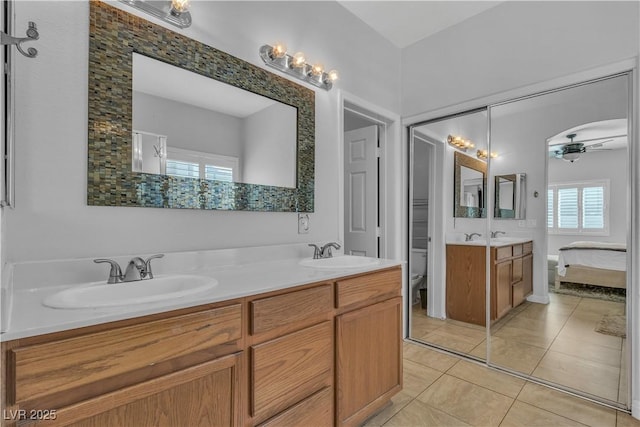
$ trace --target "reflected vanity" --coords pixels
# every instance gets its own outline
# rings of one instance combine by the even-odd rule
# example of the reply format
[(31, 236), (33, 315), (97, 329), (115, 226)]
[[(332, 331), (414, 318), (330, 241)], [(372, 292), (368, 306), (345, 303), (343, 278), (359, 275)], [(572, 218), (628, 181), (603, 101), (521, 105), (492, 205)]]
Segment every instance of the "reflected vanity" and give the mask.
[[(100, 206), (125, 206), (289, 212), (314, 212), (315, 93), (311, 90), (209, 46), (132, 15), (121, 16), (125, 13), (102, 2), (90, 2), (88, 151), (88, 204)], [(225, 112), (213, 112), (212, 103), (224, 106)], [(217, 126), (222, 120), (232, 123), (231, 129)], [(204, 122), (195, 122), (196, 116), (205, 116)], [(211, 148), (215, 138), (223, 143)], [(188, 95), (189, 89), (196, 89), (196, 94)], [(242, 105), (237, 112), (229, 110)]]

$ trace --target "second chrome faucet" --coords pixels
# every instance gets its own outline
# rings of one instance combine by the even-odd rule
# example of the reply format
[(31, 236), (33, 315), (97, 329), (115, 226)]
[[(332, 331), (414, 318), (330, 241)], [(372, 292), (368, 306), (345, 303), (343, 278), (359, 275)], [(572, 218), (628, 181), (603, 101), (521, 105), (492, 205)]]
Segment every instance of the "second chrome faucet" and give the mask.
[(321, 247), (315, 244), (311, 244), (307, 245), (314, 248), (314, 252), (313, 259), (330, 258), (333, 256), (332, 252), (332, 248), (338, 249), (342, 248), (340, 244), (335, 242), (330, 242)]

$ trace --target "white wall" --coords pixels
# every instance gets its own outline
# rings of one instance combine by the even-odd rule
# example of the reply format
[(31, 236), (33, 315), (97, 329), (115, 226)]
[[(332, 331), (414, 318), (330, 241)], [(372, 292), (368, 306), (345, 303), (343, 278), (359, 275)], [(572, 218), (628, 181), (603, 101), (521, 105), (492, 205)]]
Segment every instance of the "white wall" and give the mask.
[[(244, 144), (242, 158), (243, 182), (252, 183), (259, 183), (287, 187), (295, 187), (297, 171), (295, 167), (297, 159), (296, 145), (297, 130), (295, 125), (296, 115), (296, 110), (284, 104), (277, 103), (243, 119), (243, 138)], [(286, 124), (291, 122), (292, 126), (282, 126), (282, 118), (286, 118)]]
[(233, 116), (156, 96), (138, 92), (134, 92), (133, 101), (133, 129), (167, 136), (167, 146), (172, 147), (229, 156), (240, 157), (242, 153), (242, 142), (243, 120)]
[(16, 3), (16, 28), (25, 28), (29, 20), (37, 22), (41, 36), (37, 44), (39, 54), (36, 60), (17, 56), (16, 136), (17, 140), (16, 210), (6, 211), (6, 242), (4, 255), (9, 262), (63, 258), (104, 256), (334, 240), (339, 236), (337, 208), (339, 141), (336, 88), (342, 88), (370, 102), (392, 111), (399, 111), (400, 51), (334, 2), (192, 2), (193, 26), (183, 33), (264, 68), (257, 52), (261, 44), (284, 40), (291, 50), (303, 50), (311, 60), (322, 59), (327, 67), (339, 69), (341, 77), (331, 92), (316, 88), (316, 137), (315, 213), (311, 215), (311, 233), (297, 235), (297, 215), (293, 213), (242, 212), (103, 207), (87, 206), (87, 125), (88, 1), (31, 1)]
[(516, 88), (553, 79), (636, 56), (639, 42), (638, 2), (596, 1), (511, 1), (500, 5), (403, 49), (402, 54), (402, 115), (406, 117), (453, 105)]
[(573, 163), (569, 163), (558, 159), (549, 159), (548, 171), (549, 183), (558, 183), (605, 179), (609, 179), (609, 236), (552, 235), (548, 234), (548, 254), (558, 254), (558, 248), (577, 240), (583, 240), (626, 243), (627, 235), (627, 217), (629, 210), (627, 204), (627, 189), (628, 173), (627, 166), (628, 154), (626, 149), (619, 149), (610, 151), (588, 152), (581, 155), (579, 160)]

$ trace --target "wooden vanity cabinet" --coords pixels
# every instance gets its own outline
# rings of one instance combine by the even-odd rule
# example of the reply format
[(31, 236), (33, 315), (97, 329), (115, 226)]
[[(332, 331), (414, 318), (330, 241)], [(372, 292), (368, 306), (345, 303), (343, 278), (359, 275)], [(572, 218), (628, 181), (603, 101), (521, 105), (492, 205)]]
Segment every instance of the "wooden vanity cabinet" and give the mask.
[(373, 274), (365, 275), (336, 282), (336, 307), (339, 314), (336, 318), (336, 426), (355, 426), (360, 425), (387, 404), (390, 398), (402, 389), (402, 322), (401, 276), (399, 268)]
[[(485, 246), (463, 245), (447, 245), (447, 269), (446, 280), (447, 294), (446, 298), (447, 316), (452, 319), (484, 326), (486, 322), (485, 308), (486, 304), (485, 267), (486, 263)], [(522, 303), (533, 290), (533, 266), (532, 241), (523, 243), (496, 247), (491, 247), (490, 256), (491, 275), (490, 322), (497, 321), (505, 315), (514, 307)]]
[[(2, 343), (3, 384), (1, 393), (3, 414), (0, 425), (93, 426), (271, 426), (294, 425), (308, 426), (359, 425), (383, 407), (402, 386), (401, 268), (394, 268), (202, 306), (6, 342)], [(36, 410), (42, 417), (50, 410), (48, 419), (26, 420), (10, 414), (29, 414)]]
[[(189, 425), (207, 423), (232, 426), (240, 423), (240, 380), (242, 368), (242, 305), (239, 300), (221, 305), (217, 304), (78, 329), (3, 343), (3, 352), (6, 358), (5, 400), (3, 421), (7, 426), (28, 424), (95, 426), (128, 425)], [(33, 415), (38, 419), (28, 420)]]

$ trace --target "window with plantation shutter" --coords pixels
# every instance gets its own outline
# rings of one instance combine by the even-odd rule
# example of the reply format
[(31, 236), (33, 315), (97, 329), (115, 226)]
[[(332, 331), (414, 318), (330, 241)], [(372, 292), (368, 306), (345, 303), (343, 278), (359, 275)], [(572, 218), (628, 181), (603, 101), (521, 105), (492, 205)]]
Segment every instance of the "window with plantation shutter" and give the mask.
[(220, 155), (176, 148), (174, 147), (167, 147), (166, 174), (175, 176), (232, 182), (239, 181), (239, 159), (236, 157)]
[(549, 185), (548, 190), (547, 213), (547, 226), (550, 234), (586, 235), (609, 235), (608, 193), (609, 185), (608, 179), (598, 181), (591, 181), (556, 184)]

